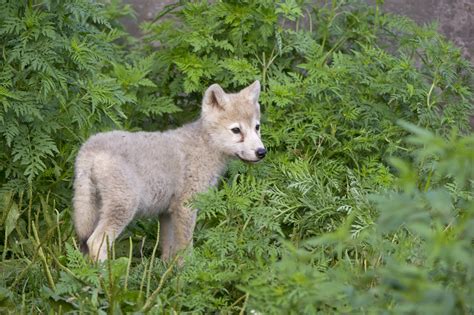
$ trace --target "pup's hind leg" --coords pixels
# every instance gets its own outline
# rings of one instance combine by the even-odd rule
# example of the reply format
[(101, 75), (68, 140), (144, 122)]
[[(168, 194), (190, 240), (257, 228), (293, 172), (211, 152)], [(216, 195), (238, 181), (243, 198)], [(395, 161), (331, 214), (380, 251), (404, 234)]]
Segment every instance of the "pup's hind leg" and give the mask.
[(136, 175), (119, 159), (109, 157), (98, 159), (94, 166), (94, 173), (98, 189), (101, 199), (101, 205), (97, 225), (87, 242), (90, 257), (94, 260), (102, 261), (107, 259), (107, 249), (134, 217), (137, 211), (140, 193)]
[(107, 260), (107, 250), (130, 222), (133, 218), (136, 212), (136, 208), (138, 204), (127, 203), (114, 200), (109, 203), (103, 205), (101, 212), (99, 221), (94, 231), (87, 242), (90, 257), (95, 261), (97, 260), (102, 261)]

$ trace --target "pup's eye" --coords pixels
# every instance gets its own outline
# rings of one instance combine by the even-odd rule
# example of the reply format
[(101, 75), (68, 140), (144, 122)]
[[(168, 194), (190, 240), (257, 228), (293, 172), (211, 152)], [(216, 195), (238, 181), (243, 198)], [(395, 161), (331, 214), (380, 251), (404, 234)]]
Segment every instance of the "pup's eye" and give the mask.
[(241, 132), (240, 128), (236, 127), (232, 128), (231, 131), (235, 134), (240, 134)]
[(260, 130), (260, 124), (257, 124), (255, 128), (257, 132), (258, 131)]

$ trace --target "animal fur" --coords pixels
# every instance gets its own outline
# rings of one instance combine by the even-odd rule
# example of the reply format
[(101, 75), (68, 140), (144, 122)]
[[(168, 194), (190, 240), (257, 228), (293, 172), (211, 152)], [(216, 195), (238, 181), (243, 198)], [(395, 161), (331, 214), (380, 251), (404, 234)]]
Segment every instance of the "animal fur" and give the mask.
[(258, 102), (261, 84), (257, 81), (236, 94), (226, 94), (218, 84), (211, 85), (204, 94), (201, 117), (196, 121), (176, 129), (163, 132), (135, 132), (115, 131), (96, 134), (83, 144), (76, 159), (74, 189), (74, 225), (83, 250), (88, 253), (92, 259), (101, 261), (107, 259), (107, 245), (113, 242), (136, 215), (158, 215), (160, 224), (160, 242), (161, 256), (165, 261), (175, 256), (177, 252), (191, 246), (197, 211), (188, 207), (186, 202), (195, 194), (206, 190), (217, 183), (219, 177), (223, 172), (229, 159), (236, 157), (248, 162), (256, 162), (262, 159), (266, 152), (260, 137), (259, 123), (260, 119), (260, 110)]

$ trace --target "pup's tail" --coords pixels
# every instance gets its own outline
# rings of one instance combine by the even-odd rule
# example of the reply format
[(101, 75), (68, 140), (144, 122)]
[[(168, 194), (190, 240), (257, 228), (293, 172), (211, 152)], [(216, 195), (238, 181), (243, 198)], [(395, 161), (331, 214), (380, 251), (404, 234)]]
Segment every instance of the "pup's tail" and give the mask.
[(94, 157), (89, 154), (84, 154), (80, 152), (76, 160), (75, 171), (74, 187), (73, 208), (74, 206), (73, 219), (75, 228), (80, 244), (80, 250), (86, 255), (89, 251), (87, 241), (90, 236), (93, 232), (97, 224), (99, 217), (99, 209), (97, 209), (97, 189), (92, 180), (93, 173), (92, 175)]

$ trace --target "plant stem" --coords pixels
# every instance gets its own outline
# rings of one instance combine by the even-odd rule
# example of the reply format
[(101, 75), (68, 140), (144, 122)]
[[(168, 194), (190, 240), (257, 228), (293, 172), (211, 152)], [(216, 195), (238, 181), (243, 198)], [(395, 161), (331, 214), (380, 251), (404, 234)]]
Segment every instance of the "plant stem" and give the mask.
[(146, 312), (150, 310), (160, 291), (161, 290), (166, 279), (171, 272), (179, 256), (177, 255), (173, 260), (168, 268), (164, 273), (160, 280), (159, 284), (156, 290), (149, 296), (141, 310), (141, 312)]
[(427, 105), (428, 109), (431, 109), (432, 104), (431, 103), (431, 96), (437, 82), (437, 81), (435, 78), (434, 80), (427, 95)]
[(149, 291), (151, 280), (151, 275), (154, 262), (158, 245), (159, 241), (159, 228), (161, 228), (157, 226), (157, 232), (156, 241), (153, 249), (152, 254), (149, 265), (148, 271), (147, 284), (146, 293), (146, 297), (150, 296), (149, 295)]
[(125, 279), (124, 287), (125, 291), (127, 290), (128, 282), (128, 280), (130, 272), (132, 257), (133, 244), (132, 239), (133, 238), (129, 237), (129, 247), (130, 245), (129, 254), (129, 260), (127, 264), (126, 274)]
[(56, 290), (55, 283), (54, 283), (52, 275), (49, 268), (48, 263), (43, 251), (37, 231), (36, 226), (34, 222), (32, 222), (32, 229), (35, 243), (38, 248), (38, 254), (43, 264), (44, 269), (45, 271), (49, 286), (53, 291)]
[(163, 10), (153, 19), (152, 23), (156, 23), (159, 19), (177, 8), (185, 4), (185, 0), (181, 0), (177, 2), (176, 3), (167, 5), (164, 10)]
[(245, 296), (245, 299), (243, 305), (239, 314), (239, 315), (243, 315), (246, 307), (249, 296), (249, 294), (248, 292)]

